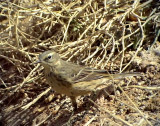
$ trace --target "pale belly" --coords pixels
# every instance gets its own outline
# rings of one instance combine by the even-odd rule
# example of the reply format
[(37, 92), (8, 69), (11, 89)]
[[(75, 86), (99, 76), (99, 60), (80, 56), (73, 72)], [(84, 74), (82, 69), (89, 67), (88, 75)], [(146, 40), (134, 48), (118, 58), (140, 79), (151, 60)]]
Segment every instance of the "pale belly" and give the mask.
[(68, 96), (78, 96), (87, 94), (92, 91), (90, 89), (89, 87), (89, 89), (78, 86), (78, 87), (73, 86), (74, 84), (73, 85), (69, 85), (63, 84), (58, 81), (57, 80), (52, 78), (52, 79), (47, 78), (48, 85), (49, 84), (52, 88), (52, 89), (58, 93), (67, 95)]
[(61, 78), (57, 76), (52, 74), (51, 76), (53, 77), (48, 77), (51, 75), (44, 74), (46, 75), (46, 79), (48, 83), (52, 88), (52, 89), (58, 93), (67, 95), (68, 96), (78, 96), (87, 94), (94, 90), (94, 89), (96, 86), (95, 82), (93, 81), (89, 84), (88, 84), (85, 82), (83, 82), (71, 84), (70, 83), (66, 81), (65, 83), (64, 79), (62, 82), (62, 78)]
[(63, 85), (55, 83), (49, 83), (49, 84), (52, 88), (52, 89), (58, 93), (67, 95), (68, 96), (78, 96), (87, 94), (92, 91), (83, 88), (79, 88), (67, 87)]

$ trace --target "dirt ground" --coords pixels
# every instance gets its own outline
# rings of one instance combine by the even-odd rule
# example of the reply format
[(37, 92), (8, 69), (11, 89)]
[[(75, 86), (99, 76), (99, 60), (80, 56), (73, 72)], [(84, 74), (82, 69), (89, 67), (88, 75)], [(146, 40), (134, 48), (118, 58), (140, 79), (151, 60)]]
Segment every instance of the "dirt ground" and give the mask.
[[(70, 2), (66, 1), (60, 1), (56, 2), (27, 0), (21, 1), (14, 0), (7, 2), (2, 0), (2, 6), (0, 6), (0, 96), (0, 126), (90, 126), (160, 126), (160, 39), (159, 34), (160, 20), (159, 1), (146, 0), (125, 2), (124, 0), (116, 1), (110, 0), (106, 2), (101, 0), (75, 1)], [(74, 111), (69, 97), (62, 94), (58, 94), (49, 87), (44, 77), (43, 68), (40, 64), (34, 64), (37, 59), (39, 54), (47, 50), (54, 49), (64, 60), (91, 67), (98, 69), (104, 69), (110, 73), (129, 72), (136, 72), (141, 73), (141, 76), (129, 77), (119, 80), (113, 80), (106, 82), (108, 86), (101, 86), (94, 92), (85, 96), (80, 96), (77, 98), (78, 110)]]
[[(79, 126), (88, 125), (110, 125), (108, 126), (117, 125), (153, 125), (157, 126), (160, 125), (160, 99), (159, 95), (160, 71), (159, 63), (160, 59), (159, 54), (160, 45), (156, 50), (148, 51), (142, 51), (141, 54), (134, 59), (132, 69), (137, 69), (135, 70), (143, 73), (143, 76), (133, 77), (123, 80), (116, 81), (111, 83), (112, 85), (102, 91), (98, 92), (99, 96), (95, 98), (95, 94), (90, 95), (83, 97), (83, 96), (78, 98), (78, 110), (73, 113), (73, 108), (68, 97), (57, 94), (50, 90), (49, 86), (44, 82), (44, 85), (36, 89), (35, 86), (36, 91), (32, 89), (34, 85), (31, 83), (26, 84), (26, 88), (32, 87), (27, 93), (24, 88), (17, 92), (14, 92), (14, 95), (10, 96), (10, 98), (4, 101), (4, 105), (1, 111), (1, 125), (7, 124), (8, 126), (23, 125), (42, 125), (46, 126), (75, 125), (81, 125)], [(32, 102), (24, 106), (23, 105), (26, 101), (26, 99)], [(12, 93), (6, 92), (7, 96)], [(37, 98), (35, 96), (36, 93), (37, 93)], [(42, 92), (40, 95), (38, 92)], [(36, 100), (39, 96), (39, 98), (36, 102)]]

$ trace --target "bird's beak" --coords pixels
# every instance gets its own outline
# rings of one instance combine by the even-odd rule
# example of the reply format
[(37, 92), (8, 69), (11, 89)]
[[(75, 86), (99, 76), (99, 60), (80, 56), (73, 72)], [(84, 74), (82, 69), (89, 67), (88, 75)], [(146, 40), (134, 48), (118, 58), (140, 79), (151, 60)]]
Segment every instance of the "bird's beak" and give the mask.
[(35, 64), (42, 63), (40, 62), (42, 61), (38, 60), (33, 64)]

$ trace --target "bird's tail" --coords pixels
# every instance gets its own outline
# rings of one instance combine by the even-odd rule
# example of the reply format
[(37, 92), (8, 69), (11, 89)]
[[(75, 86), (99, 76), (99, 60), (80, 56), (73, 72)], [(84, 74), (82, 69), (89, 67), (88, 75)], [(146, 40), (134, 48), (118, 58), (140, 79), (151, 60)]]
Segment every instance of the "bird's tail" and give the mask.
[(110, 79), (121, 79), (127, 77), (138, 76), (142, 76), (142, 74), (137, 72), (133, 72), (135, 73), (126, 73), (112, 74), (106, 76), (110, 76)]
[(140, 73), (121, 73), (117, 74), (108, 74), (102, 78), (95, 80), (85, 81), (81, 81), (74, 84), (72, 86), (71, 90), (75, 91), (76, 89), (75, 96), (83, 95), (95, 90), (98, 86), (105, 84), (107, 86), (108, 83), (105, 82), (116, 79), (121, 79), (126, 77), (137, 76), (142, 76), (142, 74)]

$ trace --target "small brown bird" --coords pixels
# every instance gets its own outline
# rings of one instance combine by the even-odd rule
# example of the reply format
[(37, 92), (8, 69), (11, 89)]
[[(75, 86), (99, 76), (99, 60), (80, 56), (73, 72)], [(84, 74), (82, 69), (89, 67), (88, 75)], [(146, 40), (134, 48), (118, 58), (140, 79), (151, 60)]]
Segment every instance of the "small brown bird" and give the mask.
[(62, 60), (56, 52), (52, 51), (47, 51), (39, 55), (39, 59), (38, 63), (40, 63), (43, 65), (46, 79), (50, 86), (57, 92), (61, 94), (64, 94), (70, 97), (73, 105), (75, 109), (77, 108), (76, 97), (78, 96), (87, 94), (93, 91), (99, 86), (103, 84), (107, 81), (115, 79), (118, 79), (131, 76), (138, 76), (141, 74), (139, 73), (133, 73), (107, 74), (107, 71), (103, 70), (98, 70), (93, 68), (89, 68), (85, 66), (82, 66), (78, 65)]

